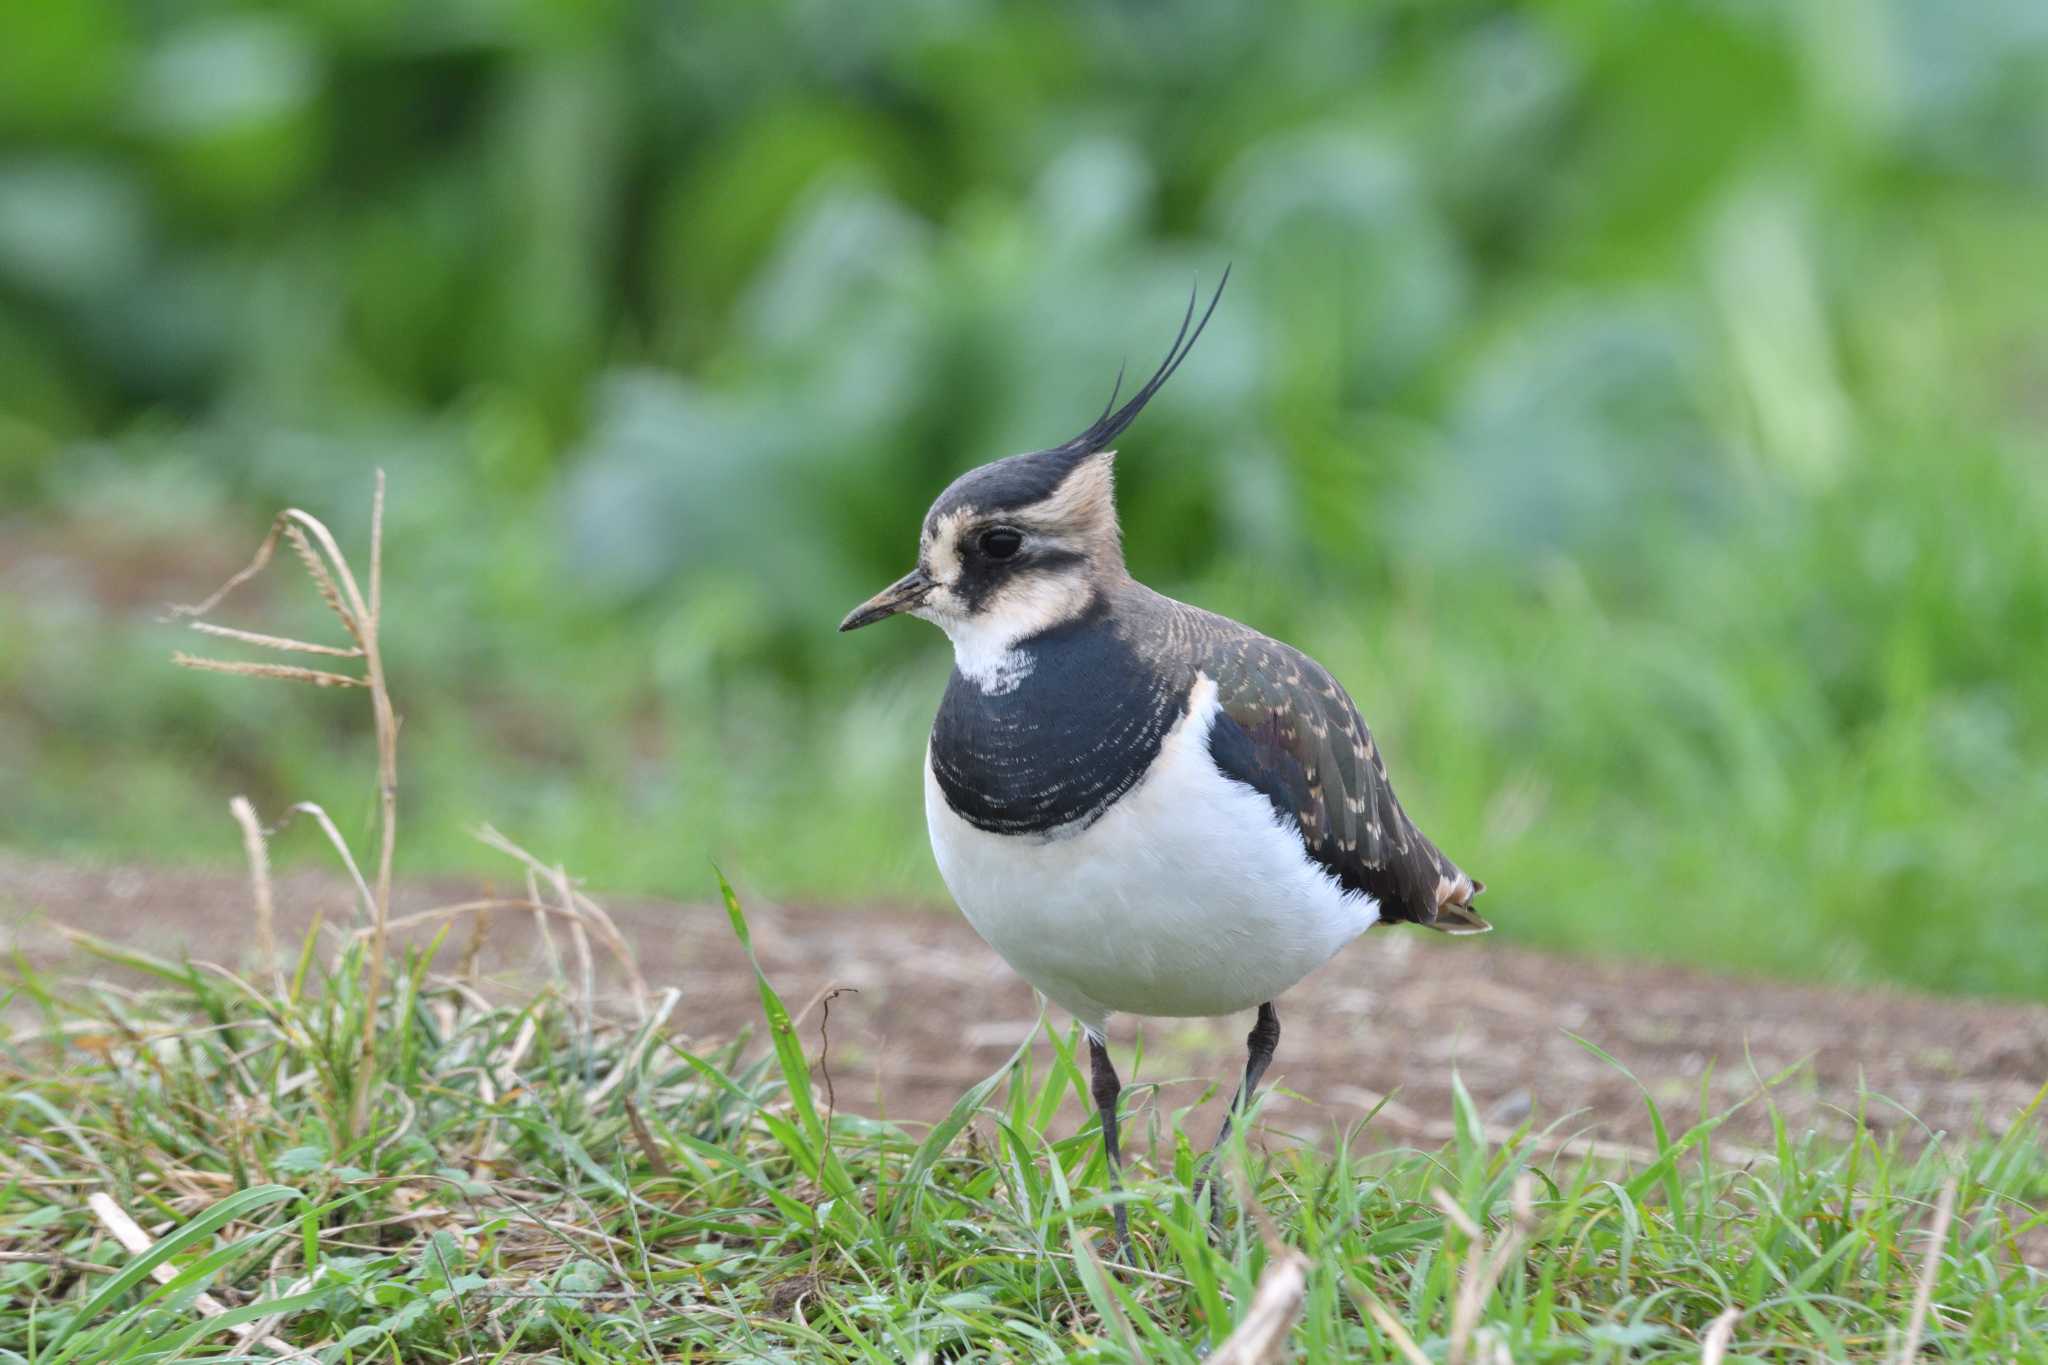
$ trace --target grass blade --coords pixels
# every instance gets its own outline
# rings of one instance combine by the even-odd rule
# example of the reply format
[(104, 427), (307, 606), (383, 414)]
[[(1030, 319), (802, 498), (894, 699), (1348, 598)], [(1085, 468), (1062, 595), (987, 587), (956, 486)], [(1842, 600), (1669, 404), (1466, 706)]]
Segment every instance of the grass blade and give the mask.
[(884, 1225), (893, 1232), (907, 1208), (914, 1209), (933, 1167), (999, 1084), (1010, 1075), (1026, 1055), (1044, 1026), (1045, 1015), (1042, 1008), (1033, 1027), (1001, 1066), (969, 1089), (952, 1106), (945, 1117), (928, 1132), (917, 1148)]
[(823, 1116), (818, 1111), (810, 1080), (809, 1064), (789, 1013), (760, 964), (737, 895), (721, 871), (714, 869), (723, 902), (735, 935), (745, 951), (756, 980), (763, 1013), (769, 1027), (771, 1043), (808, 1150), (801, 1155), (822, 1186), (844, 1207), (860, 1208), (856, 1191), (831, 1143), (831, 1135)]
[(163, 1238), (109, 1279), (78, 1313), (49, 1343), (47, 1360), (51, 1365), (72, 1358), (73, 1350), (62, 1349), (83, 1326), (108, 1310), (160, 1266), (198, 1245), (225, 1224), (280, 1202), (301, 1197), (298, 1190), (282, 1185), (263, 1185), (235, 1192), (218, 1201), (183, 1226)]

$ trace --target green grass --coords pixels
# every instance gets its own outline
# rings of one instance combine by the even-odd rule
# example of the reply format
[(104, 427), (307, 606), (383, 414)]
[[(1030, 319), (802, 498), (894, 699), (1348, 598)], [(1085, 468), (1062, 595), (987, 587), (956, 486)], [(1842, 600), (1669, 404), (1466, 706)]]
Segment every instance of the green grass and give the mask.
[[(1135, 1087), (1126, 1125), (1134, 1250), (1127, 1269), (1098, 1260), (1109, 1221), (1100, 1146), (1069, 1036), (1041, 1067), (1022, 1049), (928, 1131), (834, 1112), (816, 1051), (817, 1021), (797, 1026), (763, 977), (763, 1039), (687, 1044), (639, 1019), (601, 1019), (565, 981), (517, 1007), (484, 1003), (427, 948), (388, 973), (371, 1067), (359, 1068), (365, 953), (310, 939), (288, 980), (260, 987), (218, 968), (98, 949), (148, 977), (149, 990), (78, 986), (22, 970), (9, 995), (13, 1016), (40, 1015), (0, 1047), (6, 1134), (0, 1220), (0, 1360), (41, 1364), (282, 1358), (223, 1330), (248, 1323), (324, 1362), (1035, 1359), (1193, 1361), (1231, 1334), (1265, 1272), (1297, 1251), (1308, 1259), (1301, 1315), (1278, 1359), (1410, 1361), (1382, 1321), (1394, 1322), (1426, 1360), (1695, 1360), (1717, 1317), (1736, 1309), (1727, 1360), (1879, 1360), (1898, 1351), (1923, 1273), (1932, 1291), (1921, 1350), (1946, 1360), (2048, 1359), (2048, 1279), (2035, 1267), (2048, 1225), (2048, 1162), (2034, 1108), (1998, 1137), (1938, 1134), (1915, 1154), (1864, 1128), (1840, 1145), (1777, 1128), (1771, 1151), (1727, 1157), (1714, 1144), (1723, 1115), (1650, 1113), (1655, 1156), (1636, 1165), (1593, 1159), (1526, 1129), (1495, 1144), (1459, 1091), (1456, 1140), (1441, 1150), (1374, 1150), (1370, 1121), (1339, 1151), (1235, 1142), (1223, 1160), (1237, 1194), (1218, 1240), (1188, 1196), (1196, 1151), (1180, 1121)], [(87, 1202), (104, 1194), (158, 1238), (149, 1255), (125, 1254)], [(1954, 1215), (1938, 1247), (1928, 1232), (1951, 1185)], [(195, 1306), (203, 1291), (227, 1311), (209, 1320)], [(1770, 1109), (1768, 1077), (1748, 1103)]]
[[(1453, 1141), (1440, 1151), (1376, 1150), (1370, 1121), (1319, 1149), (1233, 1140), (1220, 1159), (1230, 1206), (1215, 1237), (1184, 1118), (1132, 1088), (1124, 1194), (1111, 1193), (1071, 1034), (1040, 1063), (1028, 1043), (927, 1130), (836, 1113), (821, 1013), (817, 1053), (757, 965), (764, 1041), (686, 1042), (666, 1031), (676, 996), (650, 1001), (629, 970), (625, 1018), (599, 1010), (591, 945), (630, 954), (563, 876), (488, 833), (548, 884), (571, 934), (553, 985), (515, 1008), (481, 995), (470, 959), (441, 971), (441, 940), (386, 963), (387, 886), (359, 892), (376, 929), (308, 934), (289, 973), (270, 948), (268, 858), (249, 814), (259, 980), (213, 964), (164, 962), (109, 943), (85, 945), (153, 983), (145, 990), (51, 980), (22, 963), (1, 1007), (24, 1021), (0, 1045), (0, 1360), (48, 1365), (214, 1359), (361, 1362), (1044, 1359), (1194, 1361), (1282, 1303), (1285, 1342), (1241, 1359), (1424, 1360), (1889, 1359), (1919, 1347), (1953, 1360), (2048, 1358), (2048, 1284), (2033, 1260), (2048, 1233), (2048, 1161), (2035, 1104), (1984, 1135), (1929, 1135), (1912, 1150), (1857, 1123), (1846, 1143), (1788, 1132), (1762, 1075), (1744, 1102), (1772, 1116), (1770, 1151), (1716, 1148), (1725, 1113), (1666, 1115), (1644, 1091), (1653, 1147), (1628, 1161), (1569, 1142), (1569, 1121), (1495, 1142), (1454, 1083)], [(373, 715), (395, 743), (380, 673), (383, 613), (335, 551), (333, 612), (366, 653)], [(1130, 1263), (1105, 1265), (1099, 1250), (1117, 1198), (1130, 1204)], [(732, 930), (752, 955), (743, 909), (721, 878)], [(396, 750), (385, 749), (379, 786), (395, 790)]]

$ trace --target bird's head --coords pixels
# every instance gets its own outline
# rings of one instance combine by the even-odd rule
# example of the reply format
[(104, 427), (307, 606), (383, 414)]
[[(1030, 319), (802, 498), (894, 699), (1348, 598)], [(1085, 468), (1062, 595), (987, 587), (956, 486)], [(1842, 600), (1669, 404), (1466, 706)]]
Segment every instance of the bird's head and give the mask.
[(1114, 392), (1101, 417), (1083, 433), (1058, 446), (998, 460), (964, 473), (936, 499), (923, 523), (916, 568), (846, 615), (839, 629), (849, 631), (904, 612), (941, 625), (961, 653), (996, 651), (1085, 613), (1104, 587), (1124, 577), (1124, 566), (1113, 494), (1111, 445), (1187, 356), (1214, 310), (1229, 276), (1227, 269), (1206, 311), (1196, 320), (1194, 295), (1172, 349), (1150, 379), (1120, 408)]

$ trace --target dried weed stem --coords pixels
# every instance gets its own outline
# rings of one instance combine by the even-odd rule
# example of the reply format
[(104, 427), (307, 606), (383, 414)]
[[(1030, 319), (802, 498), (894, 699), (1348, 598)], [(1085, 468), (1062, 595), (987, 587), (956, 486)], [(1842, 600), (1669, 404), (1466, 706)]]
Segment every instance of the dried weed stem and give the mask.
[[(172, 659), (181, 666), (252, 677), (302, 682), (318, 686), (364, 687), (369, 692), (377, 747), (380, 830), (375, 887), (370, 897), (372, 941), (366, 964), (366, 998), (355, 1084), (351, 1098), (350, 1127), (363, 1131), (375, 1065), (378, 1012), (385, 972), (397, 811), (397, 716), (392, 703), (380, 645), (383, 518), (386, 484), (382, 470), (376, 473), (371, 516), (369, 590), (366, 596), (331, 532), (316, 516), (292, 507), (279, 513), (249, 564), (201, 603), (171, 609), (172, 617), (190, 618), (191, 627), (212, 637), (280, 651), (362, 659), (365, 673), (359, 677), (301, 666), (203, 658), (179, 652)], [(234, 590), (258, 575), (270, 563), (280, 539), (288, 541), (321, 596), (354, 643), (340, 647), (216, 625), (202, 620)], [(250, 843), (253, 878), (256, 860), (263, 857), (260, 834)], [(259, 892), (259, 918), (268, 914)], [(246, 843), (253, 817), (244, 824)]]

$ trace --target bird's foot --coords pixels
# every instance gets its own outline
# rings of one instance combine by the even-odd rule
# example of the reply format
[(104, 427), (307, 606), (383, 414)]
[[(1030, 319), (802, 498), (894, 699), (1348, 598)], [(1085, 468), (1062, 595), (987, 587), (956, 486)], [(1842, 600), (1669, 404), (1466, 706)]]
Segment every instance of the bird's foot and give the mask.
[(1192, 1195), (1193, 1204), (1199, 1208), (1205, 1192), (1211, 1199), (1208, 1217), (1211, 1241), (1220, 1241), (1224, 1232), (1224, 1212), (1225, 1196), (1222, 1182), (1214, 1178), (1210, 1172), (1215, 1157), (1213, 1152), (1201, 1159), (1196, 1169)]
[(1220, 1186), (1212, 1184), (1208, 1188), (1212, 1199), (1208, 1218), (1211, 1241), (1220, 1243), (1225, 1235), (1225, 1197)]
[(1099, 1254), (1099, 1259), (1106, 1264), (1124, 1266), (1132, 1265), (1127, 1212), (1123, 1205), (1119, 1204), (1114, 1207), (1114, 1230), (1105, 1250)]

